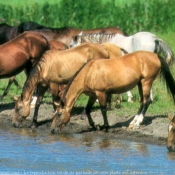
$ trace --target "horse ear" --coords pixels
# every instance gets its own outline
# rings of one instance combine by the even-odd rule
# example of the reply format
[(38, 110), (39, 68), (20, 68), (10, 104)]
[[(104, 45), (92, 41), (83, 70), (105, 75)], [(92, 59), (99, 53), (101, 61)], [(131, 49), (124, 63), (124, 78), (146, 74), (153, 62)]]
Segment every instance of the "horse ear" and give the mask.
[(172, 121), (173, 119), (174, 117), (175, 119), (175, 117), (172, 116), (168, 114), (166, 114), (169, 120)]
[(19, 98), (20, 97), (14, 96), (13, 99), (15, 101), (17, 101)]
[(60, 106), (60, 103), (54, 102), (54, 105), (58, 107)]
[(83, 35), (83, 31), (81, 31), (78, 35), (78, 36), (82, 36)]

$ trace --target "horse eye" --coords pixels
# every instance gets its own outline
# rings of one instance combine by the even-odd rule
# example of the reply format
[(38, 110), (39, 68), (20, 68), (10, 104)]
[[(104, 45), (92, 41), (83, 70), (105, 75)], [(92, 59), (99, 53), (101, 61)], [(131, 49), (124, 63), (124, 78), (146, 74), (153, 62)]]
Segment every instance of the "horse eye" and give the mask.
[(16, 107), (16, 110), (20, 110), (22, 107), (23, 106), (20, 106)]

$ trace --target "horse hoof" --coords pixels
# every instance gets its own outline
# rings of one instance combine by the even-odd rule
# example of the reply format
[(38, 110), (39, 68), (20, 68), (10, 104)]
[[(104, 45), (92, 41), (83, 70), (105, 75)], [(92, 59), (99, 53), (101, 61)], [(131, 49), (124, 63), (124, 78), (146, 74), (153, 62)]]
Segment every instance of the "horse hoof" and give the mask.
[(86, 115), (81, 115), (81, 120), (85, 120), (86, 119)]
[(96, 125), (96, 127), (95, 127), (97, 131), (100, 131), (101, 130), (101, 126), (100, 125)]
[(115, 108), (120, 109), (122, 107), (120, 105), (116, 105)]
[(28, 127), (28, 128), (32, 128), (33, 129), (38, 127), (38, 126), (36, 122), (32, 122)]
[(132, 125), (131, 123), (128, 127), (129, 129), (133, 129), (134, 127), (133, 123)]

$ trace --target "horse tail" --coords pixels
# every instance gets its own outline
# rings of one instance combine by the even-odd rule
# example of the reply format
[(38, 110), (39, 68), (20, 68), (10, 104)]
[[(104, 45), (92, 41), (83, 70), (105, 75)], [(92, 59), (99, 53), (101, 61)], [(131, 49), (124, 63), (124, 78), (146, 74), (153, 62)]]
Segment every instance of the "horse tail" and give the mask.
[(168, 64), (172, 64), (175, 60), (175, 58), (173, 52), (167, 43), (161, 39), (157, 38), (156, 37), (155, 44), (155, 51), (154, 51), (155, 53), (160, 55), (162, 52)]
[(173, 98), (175, 104), (175, 81), (170, 71), (169, 67), (167, 63), (163, 57), (162, 58), (159, 54), (158, 56), (161, 63), (161, 74), (162, 76), (160, 77), (163, 77), (166, 83), (166, 86), (169, 93), (170, 91), (172, 96)]

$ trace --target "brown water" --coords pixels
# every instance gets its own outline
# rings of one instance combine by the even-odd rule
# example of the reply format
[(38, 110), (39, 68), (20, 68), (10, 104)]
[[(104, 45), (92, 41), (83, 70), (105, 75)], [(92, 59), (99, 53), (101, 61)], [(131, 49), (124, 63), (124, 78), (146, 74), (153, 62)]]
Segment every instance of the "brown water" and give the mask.
[(109, 140), (106, 136), (99, 138), (93, 136), (94, 132), (92, 135), (82, 134), (65, 134), (53, 135), (49, 132), (44, 132), (40, 130), (33, 131), (29, 129), (5, 128), (0, 125), (0, 174), (65, 174), (67, 175), (72, 174), (76, 175), (87, 174), (101, 174), (105, 175), (120, 174), (161, 174), (170, 175), (175, 174), (175, 153), (167, 153), (166, 147), (126, 141), (113, 139), (114, 140)]

